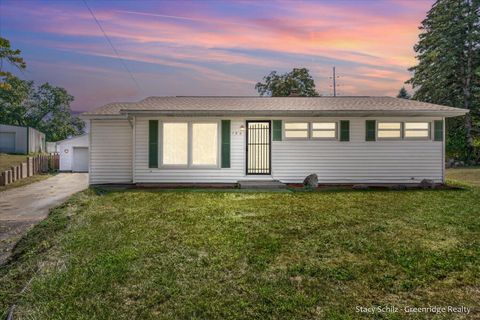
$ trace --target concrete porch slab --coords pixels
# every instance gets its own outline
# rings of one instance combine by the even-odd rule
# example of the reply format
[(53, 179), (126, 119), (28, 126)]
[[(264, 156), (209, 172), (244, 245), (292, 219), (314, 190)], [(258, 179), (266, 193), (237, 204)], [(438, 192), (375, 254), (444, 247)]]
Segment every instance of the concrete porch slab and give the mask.
[(238, 180), (238, 185), (240, 189), (284, 189), (288, 186), (287, 185), (277, 180)]

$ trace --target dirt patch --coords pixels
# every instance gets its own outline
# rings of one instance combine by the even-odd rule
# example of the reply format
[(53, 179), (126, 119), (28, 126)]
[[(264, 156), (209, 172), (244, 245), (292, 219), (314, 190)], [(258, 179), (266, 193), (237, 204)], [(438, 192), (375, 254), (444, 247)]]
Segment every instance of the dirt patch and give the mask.
[(10, 255), (12, 250), (17, 242), (35, 223), (35, 221), (22, 221), (8, 220), (0, 221), (0, 265), (3, 265), (7, 260)]

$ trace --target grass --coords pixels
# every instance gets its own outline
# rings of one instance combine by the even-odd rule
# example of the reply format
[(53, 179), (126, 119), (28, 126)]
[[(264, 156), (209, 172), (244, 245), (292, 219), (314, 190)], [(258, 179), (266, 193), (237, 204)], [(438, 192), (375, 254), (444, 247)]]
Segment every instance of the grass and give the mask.
[(11, 167), (19, 164), (25, 161), (26, 161), (27, 157), (26, 155), (20, 155), (8, 154), (0, 153), (0, 172), (3, 171), (10, 169)]
[[(27, 157), (26, 155), (22, 155), (8, 154), (0, 153), (0, 172), (7, 170), (14, 166), (26, 161)], [(11, 189), (24, 186), (32, 183), (44, 180), (52, 176), (50, 174), (39, 174), (37, 175), (18, 180), (6, 186), (0, 186), (0, 192)]]
[[(402, 310), (404, 306), (460, 306), (475, 307), (473, 317), (479, 317), (480, 294), (480, 189), (470, 182), (462, 182), (467, 187), (463, 190), (418, 190), (402, 191), (270, 192), (136, 191), (99, 192), (89, 190), (75, 195), (23, 238), (15, 250), (12, 262), (0, 270), (0, 305), (4, 313), (16, 301), (15, 318), (87, 319), (186, 319), (268, 319), (357, 319), (362, 316), (378, 319), (425, 318), (433, 315), (396, 313), (362, 315), (356, 312), (356, 306), (395, 305)], [(466, 315), (438, 314), (438, 318), (449, 319)], [(19, 291), (34, 276), (24, 293)]]
[(459, 182), (472, 184), (476, 186), (480, 186), (480, 167), (469, 167), (465, 168), (452, 168), (447, 170), (446, 173), (446, 177), (447, 179), (455, 182)]

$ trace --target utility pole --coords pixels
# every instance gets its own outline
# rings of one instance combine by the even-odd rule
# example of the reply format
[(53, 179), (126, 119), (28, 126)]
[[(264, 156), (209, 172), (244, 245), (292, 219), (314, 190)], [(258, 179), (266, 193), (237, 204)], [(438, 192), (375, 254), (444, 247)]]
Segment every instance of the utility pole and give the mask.
[(336, 97), (336, 78), (335, 69), (335, 65), (333, 68), (333, 83), (334, 97)]
[(331, 86), (333, 89), (333, 96), (335, 97), (337, 96), (336, 89), (337, 86), (336, 82), (336, 78), (337, 80), (338, 76), (336, 76), (336, 70), (334, 65), (333, 68), (333, 72), (332, 77), (329, 78), (333, 80), (333, 84)]

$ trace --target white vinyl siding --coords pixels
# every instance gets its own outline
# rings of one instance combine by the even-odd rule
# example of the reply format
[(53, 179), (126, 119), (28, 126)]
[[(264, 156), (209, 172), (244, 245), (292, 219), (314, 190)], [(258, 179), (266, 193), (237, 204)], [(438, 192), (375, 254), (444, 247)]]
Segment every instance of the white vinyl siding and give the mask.
[[(272, 174), (274, 178), (287, 183), (298, 183), (309, 174), (314, 173), (318, 175), (320, 183), (417, 183), (424, 179), (432, 179), (436, 182), (443, 182), (443, 145), (442, 141), (388, 139), (371, 142), (365, 141), (365, 120), (375, 120), (379, 122), (393, 122), (412, 121), (408, 118), (395, 118), (345, 118), (337, 120), (350, 120), (350, 142), (313, 140), (297, 141), (273, 141), (272, 150)], [(433, 118), (416, 118), (415, 121), (433, 121)]]
[[(381, 140), (373, 142), (365, 142), (365, 122), (371, 118), (319, 118), (307, 119), (283, 118), (283, 122), (337, 122), (343, 120), (350, 120), (350, 141), (342, 142), (335, 140), (295, 140), (272, 141), (272, 175), (268, 176), (245, 175), (245, 131), (241, 131), (240, 127), (245, 125), (245, 120), (278, 120), (278, 118), (205, 118), (201, 119), (187, 118), (177, 118), (176, 121), (216, 120), (231, 119), (231, 168), (148, 168), (148, 119), (163, 120), (159, 117), (136, 117), (135, 130), (135, 183), (235, 183), (239, 180), (250, 179), (276, 179), (288, 183), (301, 183), (308, 174), (317, 173), (320, 183), (417, 183), (424, 179), (432, 179), (436, 182), (443, 182), (443, 142), (428, 140)], [(413, 122), (411, 118), (388, 118), (372, 118), (378, 122)], [(439, 118), (414, 118), (419, 122), (432, 121)], [(172, 118), (163, 119), (168, 122)]]
[(92, 120), (90, 131), (90, 175), (89, 173), (90, 184), (123, 183), (128, 183), (132, 182), (132, 129), (130, 123), (126, 120)]

